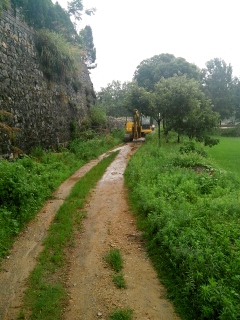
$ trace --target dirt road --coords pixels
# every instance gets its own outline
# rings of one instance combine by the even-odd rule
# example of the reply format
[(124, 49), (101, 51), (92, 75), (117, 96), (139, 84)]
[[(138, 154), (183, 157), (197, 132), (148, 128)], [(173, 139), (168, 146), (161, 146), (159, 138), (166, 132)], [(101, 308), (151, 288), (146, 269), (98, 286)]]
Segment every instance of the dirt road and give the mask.
[[(141, 234), (137, 231), (135, 219), (129, 210), (124, 184), (123, 175), (128, 160), (136, 149), (136, 144), (121, 146), (119, 154), (106, 172), (93, 191), (85, 208), (87, 216), (83, 223), (83, 230), (75, 233), (75, 246), (67, 253), (69, 260), (66, 285), (69, 296), (69, 303), (63, 315), (63, 319), (70, 320), (82, 320), (107, 319), (110, 312), (117, 308), (131, 308), (134, 312), (134, 319), (141, 320), (147, 319), (166, 320), (179, 319), (174, 312), (172, 305), (165, 298), (165, 289), (159, 282), (144, 249)], [(14, 246), (8, 259), (4, 261), (0, 275), (0, 319), (16, 319), (22, 300), (23, 293), (25, 289), (25, 280), (35, 265), (36, 256), (42, 249), (42, 241), (46, 235), (48, 227), (56, 212), (75, 182), (99, 160), (95, 160), (83, 167), (67, 180), (55, 193), (56, 200), (49, 201), (37, 216), (20, 236)], [(103, 255), (107, 253), (110, 248), (116, 248), (120, 250), (124, 260), (123, 274), (127, 285), (127, 289), (117, 289), (112, 280), (112, 271), (103, 259)]]

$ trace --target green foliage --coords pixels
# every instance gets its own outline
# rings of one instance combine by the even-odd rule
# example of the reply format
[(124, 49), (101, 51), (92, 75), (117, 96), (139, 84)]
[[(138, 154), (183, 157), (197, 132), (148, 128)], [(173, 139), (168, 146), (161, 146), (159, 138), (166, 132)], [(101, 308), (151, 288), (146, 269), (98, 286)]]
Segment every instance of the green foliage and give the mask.
[(74, 141), (70, 144), (70, 150), (64, 150), (60, 153), (52, 153), (43, 151), (39, 146), (33, 149), (30, 157), (25, 156), (20, 159), (10, 162), (3, 160), (0, 161), (0, 258), (6, 255), (15, 235), (23, 228), (24, 224), (34, 217), (37, 212), (44, 202), (58, 186), (64, 180), (87, 161), (96, 157), (121, 142), (118, 136), (105, 135), (92, 140), (79, 139)]
[(81, 13), (83, 9), (83, 7), (82, 0), (73, 0), (69, 2), (68, 3), (68, 13), (76, 19), (74, 20), (81, 20)]
[(204, 139), (204, 144), (205, 146), (209, 146), (211, 147), (217, 145), (219, 143), (219, 139), (216, 139), (211, 137), (205, 136)]
[(181, 154), (185, 154), (184, 153), (188, 154), (192, 152), (195, 152), (199, 154), (204, 157), (207, 157), (207, 155), (206, 151), (202, 148), (198, 146), (198, 147), (195, 145), (197, 144), (192, 141), (188, 141), (190, 142), (184, 142), (182, 146), (181, 146), (179, 150)]
[(144, 88), (138, 86), (136, 82), (133, 82), (129, 84), (128, 89), (124, 102), (128, 110), (128, 111), (131, 115), (133, 114), (133, 110), (137, 108), (137, 110), (145, 115), (152, 115), (151, 111), (153, 107), (153, 97), (152, 93), (147, 92)]
[(51, 0), (43, 0), (39, 1), (31, 0), (11, 0), (13, 4), (13, 7), (18, 7), (22, 12), (28, 24), (34, 26), (34, 28), (38, 30), (41, 29), (48, 29), (55, 32), (60, 33), (67, 39), (71, 41), (78, 38), (72, 22), (71, 22), (69, 14), (58, 4), (60, 3), (53, 4)]
[(203, 87), (202, 85), (203, 90), (206, 94), (211, 100), (214, 106), (214, 111), (218, 112), (221, 116), (221, 120), (231, 116), (233, 114), (232, 91), (232, 65), (227, 65), (224, 60), (218, 58), (214, 58), (206, 63), (206, 68), (202, 70), (202, 81)]
[[(240, 226), (240, 208), (239, 195), (240, 181), (235, 173), (223, 172), (209, 158), (203, 157), (197, 152), (198, 146), (191, 143), (183, 145), (180, 154), (179, 149), (175, 144), (165, 144), (160, 148), (156, 148), (155, 136), (152, 137), (130, 160), (125, 175), (132, 202), (138, 214), (148, 245), (149, 254), (152, 258), (162, 280), (168, 288), (168, 296), (175, 301), (177, 309), (185, 319), (237, 319), (240, 313), (239, 278), (240, 256), (240, 244), (239, 240)], [(221, 142), (216, 148), (222, 148)], [(231, 158), (231, 153), (227, 155)]]
[[(10, 153), (14, 151), (19, 153), (23, 153), (22, 151), (14, 146), (17, 133), (21, 129), (12, 126), (11, 123), (11, 119), (13, 118), (13, 114), (4, 110), (0, 110), (0, 153), (2, 154), (7, 153), (5, 152)], [(11, 147), (10, 145), (11, 142)]]
[(31, 149), (30, 155), (32, 155), (30, 156), (36, 159), (40, 159), (43, 158), (46, 154), (46, 153), (42, 148), (41, 146), (36, 146), (35, 148)]
[(88, 67), (88, 69), (92, 69), (96, 68), (96, 64), (94, 65), (95, 60), (96, 62), (96, 49), (94, 46), (93, 39), (92, 30), (90, 26), (85, 26), (85, 28), (80, 31), (80, 36), (82, 37), (85, 51), (86, 51), (85, 57), (85, 61)]
[(112, 268), (114, 271), (119, 272), (123, 267), (123, 260), (119, 249), (112, 249), (105, 255), (104, 256), (104, 260), (109, 263), (109, 264)]
[(129, 308), (125, 309), (115, 309), (109, 316), (109, 320), (129, 320), (133, 319), (133, 311)]
[(106, 116), (105, 111), (101, 108), (95, 106), (90, 109), (90, 115), (91, 127), (96, 130), (102, 128), (104, 128), (106, 125)]
[(69, 79), (74, 72), (77, 68), (77, 64), (76, 60), (82, 56), (82, 51), (78, 47), (74, 46), (67, 42), (63, 36), (55, 32), (51, 32), (46, 29), (38, 31), (37, 44), (37, 48), (40, 56), (40, 60), (43, 67), (43, 71), (47, 78), (52, 79), (56, 77), (61, 78)]
[(212, 107), (210, 102), (199, 88), (199, 82), (193, 79), (188, 79), (186, 75), (180, 76), (174, 75), (176, 76), (166, 79), (162, 78), (155, 86), (155, 104), (152, 105), (150, 112), (156, 121), (161, 113), (161, 119), (164, 119), (164, 131), (167, 133), (170, 129), (175, 131), (179, 134), (186, 134), (191, 139), (196, 138), (202, 141), (207, 134), (218, 125), (218, 114), (212, 111)]
[(138, 65), (134, 75), (134, 80), (136, 80), (139, 86), (144, 88), (148, 91), (153, 91), (156, 83), (162, 78), (170, 78), (175, 75), (181, 75), (185, 74), (189, 78), (193, 78), (197, 80), (199, 79), (200, 71), (197, 66), (188, 62), (183, 58), (177, 58), (171, 54), (159, 54), (161, 55), (156, 55), (151, 58), (144, 60)]
[(117, 288), (126, 288), (126, 284), (123, 273), (119, 272), (121, 273), (114, 274), (112, 275), (113, 281)]
[[(104, 137), (98, 136), (95, 135), (97, 134), (93, 131), (89, 130), (87, 132), (83, 132), (79, 139), (78, 138), (69, 143), (69, 147), (70, 151), (76, 155), (76, 157), (79, 157), (85, 161), (87, 161), (93, 158), (95, 158), (101, 153), (119, 143), (122, 142), (122, 137), (116, 136), (114, 132), (112, 137), (111, 133), (103, 136)], [(89, 139), (90, 137), (90, 140), (86, 140)]]
[(106, 115), (116, 117), (122, 117), (131, 116), (133, 111), (129, 112), (126, 107), (125, 104), (125, 100), (129, 87), (130, 84), (126, 83), (122, 83), (119, 81), (112, 81), (112, 83), (108, 84), (106, 88), (101, 88), (101, 89), (97, 94), (97, 105), (101, 107), (106, 111)]

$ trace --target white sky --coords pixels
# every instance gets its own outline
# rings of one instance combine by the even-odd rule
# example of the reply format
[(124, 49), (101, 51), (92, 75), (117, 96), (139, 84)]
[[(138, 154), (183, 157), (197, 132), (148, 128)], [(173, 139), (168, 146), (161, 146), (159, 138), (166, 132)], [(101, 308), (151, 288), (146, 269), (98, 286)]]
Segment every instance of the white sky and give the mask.
[[(94, 16), (84, 18), (80, 24), (81, 29), (87, 24), (92, 27), (94, 42), (97, 52), (97, 68), (91, 71), (91, 77), (95, 90), (99, 91), (101, 87), (105, 87), (114, 80), (118, 80), (122, 82), (132, 80), (134, 72), (141, 61), (163, 53), (168, 53), (185, 58), (188, 62), (195, 63), (198, 67), (203, 68), (206, 62), (214, 58), (220, 58), (233, 67), (233, 75), (239, 77), (240, 71), (239, 13), (240, 9), (240, 2), (236, 0), (144, 0), (83, 0), (84, 8), (96, 7), (97, 11)], [(62, 7), (67, 8), (67, 0), (57, 0)]]

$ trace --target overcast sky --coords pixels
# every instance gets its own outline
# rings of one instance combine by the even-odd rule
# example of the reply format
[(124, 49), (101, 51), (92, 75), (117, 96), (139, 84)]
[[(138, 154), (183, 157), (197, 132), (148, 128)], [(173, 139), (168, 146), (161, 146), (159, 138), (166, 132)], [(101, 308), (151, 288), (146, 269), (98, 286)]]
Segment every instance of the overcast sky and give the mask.
[[(95, 90), (99, 91), (101, 87), (105, 87), (114, 80), (125, 81), (131, 81), (136, 68), (141, 61), (163, 53), (168, 53), (185, 58), (188, 62), (195, 63), (198, 67), (203, 68), (206, 62), (214, 58), (220, 58), (233, 67), (233, 75), (240, 78), (240, 54), (239, 31), (239, 20), (240, 2), (236, 0), (149, 0), (143, 1), (139, 0), (83, 0), (84, 8), (96, 7), (97, 11), (94, 16), (84, 18), (80, 24), (81, 29), (87, 24), (92, 27), (94, 42), (97, 52), (97, 68), (91, 71), (91, 77)], [(67, 0), (57, 0), (62, 7), (67, 8)]]

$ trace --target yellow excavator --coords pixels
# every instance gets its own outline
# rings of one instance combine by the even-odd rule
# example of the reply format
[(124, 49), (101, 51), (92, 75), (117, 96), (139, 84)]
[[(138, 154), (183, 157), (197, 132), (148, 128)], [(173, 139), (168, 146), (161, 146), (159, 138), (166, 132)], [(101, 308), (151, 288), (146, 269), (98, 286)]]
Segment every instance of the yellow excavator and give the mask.
[(126, 133), (123, 139), (127, 142), (128, 141), (144, 141), (144, 138), (146, 134), (152, 132), (152, 124), (151, 117), (145, 116), (143, 114), (139, 113), (137, 109), (134, 109), (134, 113), (133, 117), (129, 122), (127, 118), (126, 119)]

